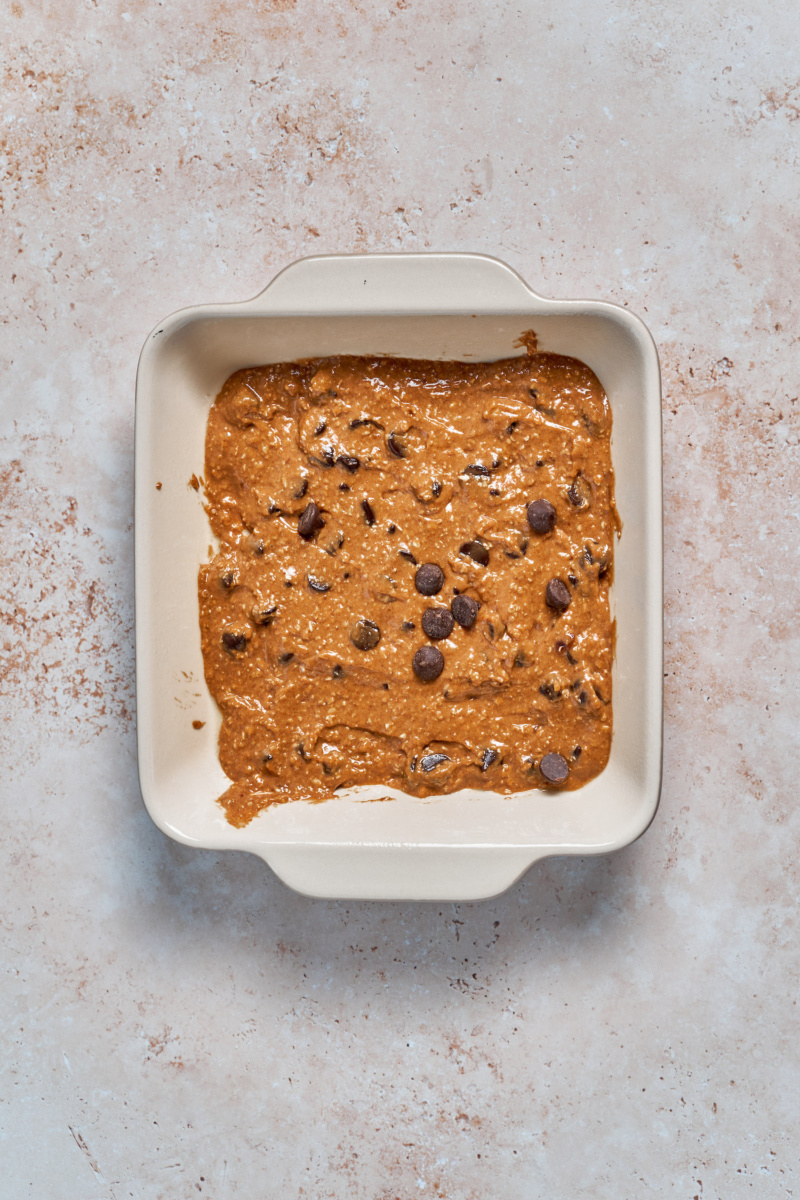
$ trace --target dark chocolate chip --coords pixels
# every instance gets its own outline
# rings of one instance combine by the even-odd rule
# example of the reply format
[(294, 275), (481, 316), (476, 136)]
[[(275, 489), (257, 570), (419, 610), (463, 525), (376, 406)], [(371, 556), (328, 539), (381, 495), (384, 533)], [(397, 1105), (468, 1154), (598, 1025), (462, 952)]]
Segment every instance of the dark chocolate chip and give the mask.
[(234, 572), (230, 570), (223, 573), (220, 577), (220, 583), (223, 588), (227, 590), (233, 586), (235, 577)]
[(506, 557), (513, 560), (518, 560), (522, 557), (520, 554), (510, 551), (504, 551)]
[(361, 618), (350, 627), (350, 639), (353, 645), (360, 650), (367, 651), (374, 649), (380, 640), (381, 632), (378, 626), (368, 618)]
[(295, 656), (293, 652), (282, 652), (278, 657), (278, 661), (283, 664), (289, 663)]
[(360, 466), (360, 462), (359, 458), (355, 456), (342, 454), (337, 457), (336, 462), (349, 472), (353, 473), (358, 470)]
[(288, 589), (289, 588), (293, 587), (293, 581), (288, 579), (287, 578), (284, 582), (284, 587), (285, 585)]
[(346, 491), (350, 490), (349, 485), (345, 482), (340, 482), (338, 486), (340, 491)]
[(282, 513), (280, 508), (277, 504), (273, 503), (269, 506), (268, 513), (270, 515), (275, 515)]
[(254, 555), (259, 557), (264, 555), (265, 548), (262, 542), (258, 542), (255, 546), (253, 550)]
[(224, 631), (222, 635), (222, 642), (226, 649), (230, 651), (241, 651), (247, 648), (247, 638), (242, 632)]
[(364, 514), (365, 521), (369, 526), (373, 526), (375, 522), (375, 513), (368, 499), (363, 499), (361, 503), (361, 507)]
[(545, 599), (548, 606), (557, 611), (562, 612), (568, 608), (571, 602), (571, 597), (566, 584), (561, 580), (557, 578), (553, 578), (548, 581), (546, 588)]
[(492, 462), (492, 469), (499, 469), (502, 465), (502, 459), (498, 456), (494, 454)]
[(327, 422), (323, 420), (324, 421), (320, 422), (314, 432), (314, 437), (319, 436), (324, 433), (327, 428)]
[(507, 426), (506, 433), (512, 435), (516, 430), (520, 421), (514, 420)]
[(423, 630), (428, 637), (434, 640), (439, 640), (448, 637), (453, 630), (454, 620), (449, 610), (445, 608), (427, 608), (423, 614), (421, 623)]
[(586, 705), (588, 699), (588, 695), (585, 691), (581, 691), (578, 697), (578, 703), (582, 706)]
[(394, 534), (396, 531), (396, 525), (392, 523), (390, 523), (387, 529), (388, 534)]
[(538, 399), (538, 392), (536, 388), (531, 387), (529, 390), (529, 394), (534, 400)]
[(481, 477), (489, 477), (491, 474), (491, 469), (482, 464), (469, 464), (464, 469), (464, 473), (474, 476)]
[(431, 753), (422, 757), (419, 764), (422, 770), (427, 773), (431, 771), (444, 762), (450, 761), (449, 756), (443, 753)]
[(579, 745), (573, 748), (572, 755), (573, 760), (578, 760), (582, 753), (582, 747)]
[(442, 484), (438, 481), (433, 481), (431, 491), (432, 489), (432, 495), (436, 498), (441, 494), (442, 490)]
[(478, 602), (470, 597), (463, 595), (457, 595), (453, 600), (450, 607), (453, 616), (460, 626), (467, 628), (471, 628), (474, 624), (478, 614), (479, 606)]
[(275, 618), (277, 611), (277, 604), (268, 608), (260, 610), (254, 610), (251, 615), (254, 623), (262, 627), (266, 627), (272, 624)]
[(582, 509), (590, 506), (592, 497), (591, 487), (589, 483), (582, 475), (578, 475), (573, 482), (567, 489), (567, 496), (571, 504), (576, 507)]
[(563, 783), (568, 777), (569, 769), (567, 761), (562, 755), (552, 752), (545, 755), (540, 762), (540, 772), (547, 782), (558, 784)]
[(310, 540), (316, 532), (326, 525), (316, 504), (312, 499), (300, 515), (298, 523), (298, 532), (300, 536), (306, 540)]
[(481, 543), (476, 541), (472, 541), (463, 544), (460, 548), (459, 552), (470, 557), (474, 561), (480, 565), (484, 566), (488, 566), (489, 562), (489, 549)]
[(568, 577), (569, 582), (573, 587), (577, 585), (578, 581), (577, 577), (573, 574), (569, 572)]
[(298, 490), (294, 493), (294, 497), (298, 499), (304, 497), (307, 491), (308, 487), (308, 478), (303, 478), (303, 479)]
[(415, 574), (415, 586), (417, 591), (424, 595), (437, 595), (444, 583), (444, 572), (438, 564), (432, 563), (426, 563), (419, 566)]
[(538, 460), (537, 458), (536, 463), (535, 462), (536, 467), (540, 468), (544, 465), (544, 461), (540, 458)]
[(273, 756), (269, 752), (265, 752), (262, 756), (262, 763), (265, 765), (273, 760)]
[(527, 521), (530, 527), (535, 533), (542, 534), (550, 532), (556, 524), (556, 511), (553, 505), (545, 499), (537, 499), (527, 505)]
[(413, 658), (412, 665), (414, 672), (419, 679), (426, 682), (434, 681), (440, 676), (444, 668), (444, 658), (440, 650), (434, 646), (424, 645), (418, 649)]
[(482, 752), (481, 771), (486, 772), (490, 766), (492, 766), (498, 758), (498, 752), (492, 748), (488, 748)]
[(370, 418), (357, 418), (350, 421), (349, 426), (350, 429), (355, 429), (360, 427), (369, 426), (379, 429), (383, 429), (383, 426), (378, 422)]
[(317, 579), (309, 574), (307, 578), (309, 589), (317, 593), (325, 593), (331, 590), (332, 585)]
[(408, 631), (414, 630), (416, 627), (414, 622), (410, 621), (405, 621), (403, 624), (403, 628)]
[(393, 431), (387, 439), (387, 446), (390, 453), (395, 457), (401, 459), (406, 458), (406, 449), (401, 439)]
[(608, 705), (610, 701), (604, 698), (604, 697), (594, 684), (592, 686), (594, 692), (597, 697), (604, 705)]
[(382, 686), (383, 686), (383, 690), (387, 690), (388, 691), (390, 686), (388, 682), (384, 682)]
[(548, 681), (540, 685), (539, 692), (549, 700), (554, 701), (560, 698), (560, 692), (555, 687), (552, 682)]
[(309, 455), (309, 461), (316, 466), (326, 469), (333, 467), (335, 460), (334, 450), (330, 447), (327, 447), (322, 451), (321, 456)]
[(337, 680), (343, 678), (345, 674), (344, 668), (340, 664), (333, 667), (332, 673), (332, 677)]
[(418, 561), (411, 551), (405, 548), (399, 550), (399, 555), (412, 564), (416, 565)]
[(311, 757), (307, 753), (305, 749), (304, 745), (301, 741), (296, 748), (298, 753), (305, 763), (311, 761)]
[(501, 495), (501, 490), (497, 488), (489, 488), (489, 494), (495, 497)]

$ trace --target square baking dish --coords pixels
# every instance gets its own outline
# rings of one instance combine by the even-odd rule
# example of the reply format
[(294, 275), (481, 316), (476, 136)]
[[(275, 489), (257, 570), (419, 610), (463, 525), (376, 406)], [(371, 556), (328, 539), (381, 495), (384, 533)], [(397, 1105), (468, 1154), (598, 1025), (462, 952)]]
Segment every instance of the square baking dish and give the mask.
[[(660, 373), (656, 348), (643, 322), (621, 307), (599, 301), (554, 301), (539, 297), (508, 265), (487, 256), (464, 253), (308, 257), (289, 266), (250, 302), (183, 309), (157, 325), (142, 349), (137, 377), (135, 498), (136, 642), (139, 774), (145, 805), (158, 828), (184, 844), (200, 848), (245, 850), (260, 855), (286, 884), (305, 894), (329, 898), (467, 901), (488, 897), (507, 889), (534, 861), (551, 855), (604, 853), (625, 846), (644, 832), (656, 812), (660, 789), (662, 741), (662, 517)], [(202, 475), (207, 412), (226, 377), (243, 366), (339, 354), (489, 361), (518, 354), (520, 334), (533, 328), (540, 349), (578, 357), (592, 368), (605, 388), (613, 413), (612, 454), (622, 535), (617, 545), (611, 606), (618, 626), (613, 681), (614, 735), (607, 769), (582, 789), (564, 793), (535, 790), (510, 796), (472, 790), (421, 799), (382, 787), (356, 787), (321, 804), (293, 802), (268, 809), (243, 829), (229, 825), (216, 799), (229, 785), (216, 757), (220, 716), (203, 679), (196, 575), (213, 539), (193, 476)]]

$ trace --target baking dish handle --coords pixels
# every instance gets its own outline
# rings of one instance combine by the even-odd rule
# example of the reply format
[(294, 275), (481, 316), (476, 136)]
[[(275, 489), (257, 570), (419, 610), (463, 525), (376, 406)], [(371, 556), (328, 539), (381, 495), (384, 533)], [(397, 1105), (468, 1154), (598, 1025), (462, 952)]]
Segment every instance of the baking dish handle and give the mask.
[(327, 255), (298, 260), (281, 271), (261, 293), (242, 307), (254, 313), (352, 314), (356, 313), (419, 314), (424, 311), (457, 313), (530, 311), (532, 299), (540, 299), (516, 272), (499, 260), (487, 255), (455, 253)]
[(317, 898), (356, 900), (466, 902), (487, 899), (500, 894), (512, 886), (533, 863), (556, 852), (556, 848), (506, 847), (376, 846), (337, 846), (334, 854), (329, 846), (272, 846), (261, 855), (279, 878), (296, 892)]

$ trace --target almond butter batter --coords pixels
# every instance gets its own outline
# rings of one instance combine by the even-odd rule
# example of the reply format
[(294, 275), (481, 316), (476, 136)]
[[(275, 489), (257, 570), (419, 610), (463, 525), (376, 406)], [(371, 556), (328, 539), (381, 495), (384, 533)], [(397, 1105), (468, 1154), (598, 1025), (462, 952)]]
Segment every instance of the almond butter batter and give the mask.
[(294, 799), (323, 800), (340, 788), (373, 783), (424, 796), (470, 787), (509, 793), (540, 787), (578, 788), (604, 769), (612, 732), (611, 679), (614, 633), (608, 605), (615, 529), (609, 407), (597, 377), (579, 360), (535, 352), (492, 364), (342, 357), (241, 369), (225, 383), (208, 416), (205, 473), (207, 510), (220, 550), (199, 572), (200, 622), (206, 681), (223, 715), (219, 746), (221, 765), (234, 784), (220, 799), (232, 824), (243, 825), (267, 805)]

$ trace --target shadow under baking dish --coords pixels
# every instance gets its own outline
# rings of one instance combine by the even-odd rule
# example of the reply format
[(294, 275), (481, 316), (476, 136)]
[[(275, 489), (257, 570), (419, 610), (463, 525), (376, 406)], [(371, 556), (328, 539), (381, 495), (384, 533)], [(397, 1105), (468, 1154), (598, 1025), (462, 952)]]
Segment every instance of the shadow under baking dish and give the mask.
[[(466, 900), (494, 895), (508, 887), (533, 861), (551, 854), (604, 852), (626, 845), (645, 830), (656, 810), (660, 788), (662, 690), (661, 451), (660, 379), (655, 348), (644, 324), (623, 309), (600, 302), (549, 301), (535, 295), (511, 269), (491, 257), (460, 255), (333, 256), (302, 260), (286, 269), (254, 301), (184, 310), (156, 326), (142, 351), (137, 382), (136, 437), (136, 615), (139, 766), (143, 797), (153, 820), (167, 834), (194, 847), (243, 849), (261, 855), (284, 881), (303, 893), (325, 897)], [(205, 686), (199, 634), (196, 574), (212, 540), (202, 502), (188, 480), (202, 469), (207, 411), (226, 377), (242, 366), (338, 354), (492, 361), (519, 353), (518, 338), (533, 328), (541, 350), (575, 356), (591, 366), (605, 388), (613, 414), (612, 455), (623, 535), (616, 548), (612, 609), (618, 625), (614, 676), (614, 732), (609, 764), (599, 777), (575, 792), (530, 791), (509, 796), (471, 790), (421, 800), (384, 787), (356, 788), (322, 804), (295, 802), (269, 808), (242, 830), (229, 825), (216, 799), (229, 785), (217, 759), (218, 712)], [(364, 803), (389, 796), (390, 803)]]

